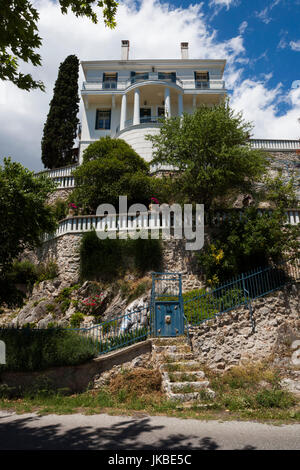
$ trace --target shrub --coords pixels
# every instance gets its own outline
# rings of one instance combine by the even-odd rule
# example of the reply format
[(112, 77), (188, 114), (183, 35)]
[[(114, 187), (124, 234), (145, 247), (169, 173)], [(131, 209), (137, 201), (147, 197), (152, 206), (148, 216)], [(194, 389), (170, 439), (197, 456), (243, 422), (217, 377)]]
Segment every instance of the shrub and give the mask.
[(37, 278), (38, 282), (40, 282), (46, 280), (50, 280), (56, 278), (58, 275), (58, 267), (56, 263), (52, 258), (44, 263), (39, 263), (36, 268), (37, 272)]
[(0, 329), (0, 339), (4, 341), (6, 345), (6, 353), (7, 363), (4, 365), (0, 365), (0, 370), (21, 371), (27, 371), (42, 370), (52, 366), (74, 365), (82, 363), (90, 359), (95, 356), (95, 343), (89, 338), (84, 337), (75, 332), (60, 328), (34, 329), (26, 328)]
[(87, 279), (91, 280), (96, 279), (102, 276), (108, 278), (116, 275), (118, 271), (122, 266), (120, 262), (121, 258), (121, 245), (118, 240), (109, 240), (111, 239), (100, 240), (94, 230), (83, 235), (80, 248), (80, 261), (81, 275), (82, 279)]
[(101, 294), (96, 294), (85, 299), (79, 302), (82, 309), (86, 312), (86, 314), (94, 315), (98, 313), (99, 313), (99, 309), (101, 306), (103, 302), (103, 293), (99, 293)]
[(22, 261), (14, 261), (14, 262), (7, 276), (10, 281), (14, 283), (21, 284), (33, 284), (37, 279), (37, 273), (36, 266), (28, 260)]
[(256, 207), (251, 207), (244, 210), (243, 213), (238, 213), (234, 210), (230, 211), (230, 218), (227, 218), (221, 225), (218, 231), (209, 244), (206, 244), (202, 250), (196, 254), (200, 268), (205, 272), (207, 279), (214, 283), (218, 283), (244, 272), (249, 271), (260, 266), (275, 265), (286, 258), (286, 253), (293, 253), (297, 254), (299, 251), (299, 242), (297, 238), (299, 230), (298, 226), (290, 226), (286, 224), (286, 218), (285, 211), (281, 209), (274, 210), (270, 213), (267, 212), (259, 213)]
[(65, 218), (67, 214), (68, 210), (68, 206), (67, 201), (64, 200), (59, 198), (54, 202), (53, 207), (54, 215), (56, 220), (59, 221)]
[(109, 279), (125, 273), (128, 269), (130, 265), (130, 259), (133, 259), (133, 267), (141, 272), (152, 269), (155, 270), (159, 269), (162, 257), (162, 249), (160, 240), (126, 239), (128, 240), (116, 239), (106, 239), (102, 240), (98, 238), (94, 230), (87, 233), (82, 237), (80, 249), (81, 280)]
[(291, 407), (295, 404), (295, 400), (293, 396), (289, 393), (283, 390), (275, 389), (271, 390), (265, 389), (257, 393), (256, 397), (256, 401), (258, 405), (264, 408), (283, 408), (283, 409)]
[(73, 328), (80, 328), (80, 325), (81, 323), (84, 319), (84, 315), (80, 312), (76, 312), (71, 316), (70, 321), (70, 326)]
[(145, 240), (140, 238), (136, 240), (132, 240), (133, 242), (135, 265), (139, 271), (144, 272), (148, 270), (152, 270), (156, 271), (160, 270), (162, 261), (162, 248), (160, 240), (154, 239), (149, 239)]
[(219, 312), (224, 311), (236, 305), (238, 305), (244, 302), (245, 298), (241, 290), (236, 288), (230, 288), (227, 290), (222, 291), (222, 289), (214, 291), (208, 292), (204, 289), (194, 290), (183, 294), (184, 306), (184, 311), (187, 318), (190, 322), (198, 323), (205, 319), (212, 318)]

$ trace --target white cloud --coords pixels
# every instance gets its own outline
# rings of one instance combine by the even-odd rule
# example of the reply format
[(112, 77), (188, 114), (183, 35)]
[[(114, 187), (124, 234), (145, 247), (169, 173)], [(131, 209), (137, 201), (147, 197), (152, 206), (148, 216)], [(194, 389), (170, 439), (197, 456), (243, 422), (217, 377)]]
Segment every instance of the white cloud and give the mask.
[(280, 42), (279, 42), (277, 47), (280, 49), (285, 49), (287, 46), (288, 45), (285, 39), (286, 38), (281, 38)]
[(227, 11), (231, 6), (235, 6), (239, 3), (238, 0), (211, 0), (209, 4), (209, 6), (224, 7), (226, 7)]
[(274, 0), (273, 2), (269, 4), (269, 5), (259, 12), (256, 11), (255, 14), (257, 18), (258, 18), (266, 24), (269, 24), (272, 20), (270, 14), (273, 8), (278, 5), (281, 1), (282, 0)]
[[(265, 77), (265, 81), (259, 82), (247, 79), (240, 83), (239, 87), (236, 87), (232, 95), (231, 102), (232, 106), (238, 111), (242, 111), (245, 119), (254, 123), (253, 137), (258, 138), (291, 139), (298, 139), (300, 136), (300, 128), (298, 120), (300, 116), (300, 88), (289, 91), (287, 94), (282, 91), (282, 85), (278, 84), (275, 88), (268, 88), (266, 82), (270, 77), (269, 75)], [(289, 103), (290, 109), (283, 115), (277, 116), (277, 104), (283, 101)]]
[[(43, 80), (47, 88), (46, 94), (36, 90), (29, 93), (18, 89), (10, 83), (6, 82), (0, 87), (0, 127), (1, 157), (9, 155), (31, 169), (37, 170), (42, 168), (40, 157), (40, 145), (44, 123), (46, 119), (59, 65), (69, 54), (76, 54), (80, 60), (99, 59), (118, 59), (120, 55), (120, 44), (122, 39), (130, 39), (130, 55), (131, 59), (148, 58), (180, 58), (180, 41), (188, 41), (190, 45), (190, 58), (226, 58), (227, 62), (225, 79), (228, 89), (234, 89), (232, 103), (238, 109), (244, 109), (249, 119), (254, 120), (256, 124), (256, 136), (290, 138), (298, 138), (299, 132), (294, 123), (300, 115), (298, 94), (300, 90), (293, 90), (286, 97), (280, 88), (270, 89), (266, 80), (258, 83), (250, 80), (243, 80), (244, 65), (248, 62), (242, 36), (233, 37), (225, 41), (219, 41), (215, 30), (210, 30), (203, 12), (201, 3), (187, 8), (172, 8), (155, 0), (143, 0), (139, 8), (133, 0), (127, 0), (126, 4), (119, 4), (117, 19), (117, 28), (113, 30), (105, 28), (101, 21), (96, 25), (83, 18), (76, 18), (73, 14), (62, 15), (57, 5), (50, 0), (39, 0), (36, 5), (40, 13), (39, 30), (43, 40), (41, 51), (43, 62), (42, 67), (34, 68), (25, 63), (22, 71), (30, 71), (36, 79)], [(285, 117), (276, 117), (276, 101), (288, 99), (292, 107)], [(82, 73), (80, 79), (80, 85), (83, 79)]]
[(248, 22), (247, 21), (243, 21), (239, 27), (239, 34), (243, 35), (242, 34), (244, 33), (248, 26)]
[(291, 41), (290, 44), (291, 49), (298, 52), (300, 51), (300, 40), (296, 41)]

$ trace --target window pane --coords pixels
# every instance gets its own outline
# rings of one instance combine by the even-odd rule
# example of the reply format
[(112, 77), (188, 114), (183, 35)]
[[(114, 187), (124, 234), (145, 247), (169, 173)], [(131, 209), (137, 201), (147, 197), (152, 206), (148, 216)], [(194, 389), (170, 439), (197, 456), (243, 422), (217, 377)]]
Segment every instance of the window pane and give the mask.
[(96, 129), (110, 129), (111, 114), (111, 110), (97, 110), (96, 117)]

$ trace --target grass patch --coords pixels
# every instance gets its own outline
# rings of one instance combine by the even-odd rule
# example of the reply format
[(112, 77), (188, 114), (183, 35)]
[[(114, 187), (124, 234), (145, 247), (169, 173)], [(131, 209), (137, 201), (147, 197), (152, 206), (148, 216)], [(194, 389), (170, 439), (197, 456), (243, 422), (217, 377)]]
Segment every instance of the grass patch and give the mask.
[[(157, 370), (138, 368), (131, 370), (123, 370), (100, 390), (90, 390), (81, 394), (67, 395), (65, 390), (54, 391), (48, 390), (45, 384), (38, 390), (18, 399), (9, 399), (5, 394), (0, 395), (0, 409), (14, 410), (18, 413), (31, 412), (35, 411), (41, 414), (53, 413), (60, 414), (80, 413), (89, 414), (105, 413), (116, 414), (133, 414), (137, 412), (142, 412), (152, 415), (165, 415), (183, 418), (227, 420), (242, 419), (276, 423), (293, 423), (300, 422), (300, 410), (292, 396), (277, 388), (273, 388), (273, 378), (269, 383), (270, 389), (265, 386), (259, 385), (261, 376), (259, 373), (255, 373), (253, 367), (251, 378), (248, 382), (250, 389), (244, 388), (244, 382), (240, 388), (227, 379), (229, 375), (242, 375), (236, 371), (220, 375), (215, 399), (211, 399), (205, 390), (200, 390), (200, 403), (195, 402), (194, 406), (188, 409), (178, 407), (178, 403), (166, 399), (165, 395), (161, 391), (161, 377)], [(268, 370), (266, 366), (263, 370), (268, 375)], [(218, 381), (215, 377), (215, 387)]]

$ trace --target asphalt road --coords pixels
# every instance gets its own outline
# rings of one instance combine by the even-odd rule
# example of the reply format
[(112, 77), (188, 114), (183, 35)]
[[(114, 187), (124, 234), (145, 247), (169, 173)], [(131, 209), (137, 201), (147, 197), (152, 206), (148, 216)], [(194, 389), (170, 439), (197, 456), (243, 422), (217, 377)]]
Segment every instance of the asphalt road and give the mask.
[(251, 422), (227, 422), (188, 420), (158, 416), (141, 416), (137, 417), (111, 416), (104, 414), (86, 416), (81, 414), (65, 415), (48, 415), (40, 417), (35, 414), (24, 414), (20, 415), (10, 412), (0, 411), (0, 450), (30, 450), (34, 449), (55, 450), (139, 450), (143, 449), (188, 450), (194, 449), (215, 450), (221, 449), (270, 450), (300, 450), (300, 424), (275, 426)]

